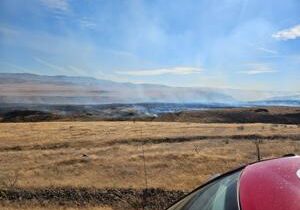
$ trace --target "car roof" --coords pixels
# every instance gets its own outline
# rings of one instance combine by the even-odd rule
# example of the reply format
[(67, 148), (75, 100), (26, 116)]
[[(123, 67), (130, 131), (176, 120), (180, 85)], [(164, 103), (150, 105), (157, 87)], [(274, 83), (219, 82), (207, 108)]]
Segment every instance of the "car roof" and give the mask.
[(245, 167), (241, 175), (239, 183), (239, 193), (240, 205), (242, 210), (300, 210), (300, 156), (295, 156), (293, 157), (286, 157), (264, 161), (252, 164)]

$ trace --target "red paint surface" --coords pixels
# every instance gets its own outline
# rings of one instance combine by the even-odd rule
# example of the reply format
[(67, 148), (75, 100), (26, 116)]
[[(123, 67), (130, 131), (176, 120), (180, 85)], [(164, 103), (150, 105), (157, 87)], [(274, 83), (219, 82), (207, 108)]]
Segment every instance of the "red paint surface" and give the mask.
[(244, 170), (241, 176), (240, 183), (240, 204), (242, 210), (300, 210), (300, 179), (297, 175), (297, 172), (300, 168), (300, 157), (296, 156), (265, 161), (248, 166)]

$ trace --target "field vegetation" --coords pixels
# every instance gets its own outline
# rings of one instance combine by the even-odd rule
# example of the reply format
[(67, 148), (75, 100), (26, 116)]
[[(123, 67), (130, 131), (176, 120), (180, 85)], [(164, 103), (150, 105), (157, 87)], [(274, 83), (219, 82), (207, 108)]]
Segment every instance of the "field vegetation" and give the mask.
[[(290, 153), (300, 153), (300, 125), (264, 124), (218, 124), (214, 123), (206, 124), (182, 122), (142, 122), (124, 121), (122, 122), (52, 122), (30, 123), (0, 123), (0, 165), (1, 209), (41, 209), (47, 207), (47, 209), (75, 209), (84, 207), (90, 209), (129, 209), (128, 201), (133, 209), (138, 209), (145, 199), (159, 200), (166, 205), (190, 190), (198, 186), (214, 175), (257, 160), (257, 142), (263, 159), (277, 157)], [(106, 201), (101, 202), (100, 196), (108, 196)], [(78, 197), (78, 203), (72, 201), (71, 196)], [(157, 205), (154, 209), (162, 209), (162, 205)], [(138, 197), (138, 201), (134, 201), (133, 197)], [(144, 198), (145, 191), (149, 198)], [(63, 198), (55, 200), (55, 196)], [(165, 201), (158, 197), (164, 197)]]

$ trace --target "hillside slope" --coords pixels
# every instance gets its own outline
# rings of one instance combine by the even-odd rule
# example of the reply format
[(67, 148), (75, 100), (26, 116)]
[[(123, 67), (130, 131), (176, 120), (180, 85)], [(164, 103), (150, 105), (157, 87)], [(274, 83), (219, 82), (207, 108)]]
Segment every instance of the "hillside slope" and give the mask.
[(92, 104), (115, 103), (127, 103), (150, 102), (176, 102), (178, 103), (193, 102), (209, 103), (214, 102), (222, 102), (231, 103), (235, 101), (231, 96), (217, 91), (198, 88), (189, 88), (171, 87), (159, 85), (143, 84), (121, 83), (105, 80), (101, 80), (93, 78), (87, 77), (50, 76), (45, 76), (30, 74), (16, 74), (0, 73), (0, 103), (20, 103), (43, 104)]

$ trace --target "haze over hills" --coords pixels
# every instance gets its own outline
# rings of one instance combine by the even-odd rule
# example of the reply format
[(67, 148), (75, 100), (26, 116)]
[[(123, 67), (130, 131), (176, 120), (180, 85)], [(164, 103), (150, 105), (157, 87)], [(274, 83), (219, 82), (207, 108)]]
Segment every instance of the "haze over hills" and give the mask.
[(121, 83), (105, 80), (101, 80), (93, 78), (87, 77), (50, 76), (44, 76), (29, 74), (0, 74), (0, 87), (1, 90), (0, 103), (34, 103), (57, 104), (92, 104), (115, 103), (128, 103), (151, 102), (172, 102), (176, 103), (193, 102), (230, 102), (234, 101), (234, 98), (228, 95), (214, 91), (203, 90), (199, 88), (177, 88), (159, 85), (143, 84)]
[(274, 102), (278, 100), (287, 102), (290, 101), (299, 101), (299, 93), (267, 91), (252, 91), (228, 89), (205, 88), (191, 87), (174, 87), (150, 84), (144, 84), (122, 83), (106, 80), (97, 79), (90, 77), (51, 76), (46, 76), (23, 73), (0, 73), (0, 103), (42, 104), (97, 104), (120, 103), (151, 103), (155, 102), (166, 103), (199, 103), (210, 104), (214, 103), (225, 104), (238, 104), (246, 101), (250, 101), (255, 99), (261, 103), (269, 99)]

